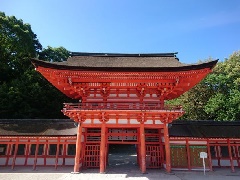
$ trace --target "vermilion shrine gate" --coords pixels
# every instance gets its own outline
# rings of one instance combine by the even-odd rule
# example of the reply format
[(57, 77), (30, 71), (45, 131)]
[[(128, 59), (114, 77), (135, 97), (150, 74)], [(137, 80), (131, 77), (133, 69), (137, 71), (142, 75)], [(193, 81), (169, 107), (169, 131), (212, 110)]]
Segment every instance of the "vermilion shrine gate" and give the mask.
[(165, 167), (167, 172), (171, 171), (170, 151), (168, 125), (171, 122), (184, 114), (183, 107), (166, 105), (164, 101), (173, 99), (178, 97), (190, 89), (203, 79), (209, 73), (216, 64), (217, 60), (205, 63), (188, 65), (180, 63), (175, 53), (149, 54), (116, 54), (94, 53), (74, 53), (64, 62), (47, 62), (35, 59), (32, 61), (37, 70), (51, 83), (64, 94), (71, 98), (79, 100), (79, 103), (65, 103), (62, 112), (73, 120), (78, 123), (74, 172), (77, 173), (81, 167), (100, 167), (100, 174), (105, 172), (108, 159), (108, 152), (109, 144), (135, 144), (137, 148), (137, 159), (142, 173), (146, 173), (146, 168), (158, 168)]

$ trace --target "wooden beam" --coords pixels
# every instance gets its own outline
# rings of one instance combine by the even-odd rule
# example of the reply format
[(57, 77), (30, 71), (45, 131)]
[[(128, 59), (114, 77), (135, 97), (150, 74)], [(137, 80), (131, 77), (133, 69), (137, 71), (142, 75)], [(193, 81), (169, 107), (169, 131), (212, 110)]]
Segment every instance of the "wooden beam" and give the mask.
[(68, 146), (67, 141), (65, 138), (63, 146), (63, 156), (62, 165), (65, 165), (65, 160), (67, 153), (67, 144)]
[(146, 151), (145, 136), (144, 123), (140, 123), (140, 146), (141, 162), (141, 171), (142, 173), (146, 173)]
[(212, 161), (211, 152), (210, 148), (209, 139), (207, 139), (207, 149), (208, 155), (209, 165), (210, 171), (213, 171), (212, 166)]
[(189, 141), (186, 137), (186, 144), (187, 156), (188, 166), (188, 170), (191, 170), (191, 157), (189, 143)]
[(59, 150), (60, 146), (59, 148), (60, 144), (60, 137), (58, 137), (57, 150), (56, 149), (55, 163), (55, 169), (57, 169), (58, 163)]
[(231, 168), (232, 172), (236, 172), (235, 171), (233, 163), (233, 160), (231, 148), (230, 141), (231, 140), (227, 139), (228, 147), (229, 155)]
[(169, 173), (171, 172), (171, 164), (170, 149), (169, 136), (168, 127), (168, 123), (165, 123), (164, 126), (164, 141), (165, 145), (166, 161), (166, 172)]
[(37, 138), (36, 145), (35, 154), (34, 159), (33, 170), (36, 170), (37, 159), (39, 147), (39, 138)]
[(47, 164), (46, 160), (47, 162), (47, 156), (49, 147), (48, 140), (46, 140), (44, 147), (44, 166), (46, 166), (46, 162)]
[(31, 145), (29, 143), (30, 143), (30, 139), (28, 139), (28, 143), (27, 145), (26, 143), (25, 154), (25, 159), (24, 166), (28, 165), (27, 164), (29, 154)]
[(19, 141), (18, 137), (15, 145), (15, 147), (14, 154), (12, 162), (12, 170), (13, 170), (15, 165), (18, 148)]
[(7, 154), (5, 165), (6, 167), (8, 165), (10, 154), (11, 156), (11, 150), (13, 146), (13, 144), (11, 144), (12, 139), (10, 139), (9, 144), (7, 146), (7, 152), (6, 156)]
[(101, 137), (100, 152), (100, 173), (105, 173), (105, 166), (106, 162), (105, 164), (106, 159), (105, 155), (106, 147), (106, 125), (105, 121), (102, 122), (101, 131)]
[(80, 165), (79, 162), (80, 164), (81, 147), (81, 143), (82, 131), (82, 127), (80, 123), (78, 125), (77, 135), (76, 146), (75, 164), (74, 167), (74, 172), (71, 173), (79, 173), (79, 169)]
[(238, 166), (239, 168), (240, 166), (240, 161), (239, 150), (240, 146), (238, 145), (236, 145), (235, 148), (235, 152), (237, 160)]

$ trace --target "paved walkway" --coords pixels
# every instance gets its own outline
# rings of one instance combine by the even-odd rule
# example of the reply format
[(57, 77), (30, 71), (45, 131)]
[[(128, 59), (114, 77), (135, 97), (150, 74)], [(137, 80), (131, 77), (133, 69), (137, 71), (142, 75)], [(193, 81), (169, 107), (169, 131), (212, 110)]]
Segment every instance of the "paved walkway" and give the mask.
[(163, 170), (149, 169), (147, 174), (143, 174), (139, 171), (137, 166), (134, 168), (130, 168), (126, 165), (125, 167), (111, 168), (107, 170), (106, 174), (99, 174), (99, 169), (88, 169), (79, 174), (71, 174), (73, 167), (61, 167), (56, 170), (52, 167), (38, 167), (36, 171), (32, 171), (30, 167), (17, 167), (13, 170), (11, 170), (11, 167), (0, 167), (0, 179), (3, 180), (63, 180), (162, 180), (160, 179), (167, 180), (193, 180), (191, 179), (198, 180), (206, 179), (217, 180), (240, 180), (240, 170), (238, 167), (235, 173), (231, 173), (230, 168), (218, 168), (211, 172), (206, 172), (206, 175), (199, 171), (173, 171), (172, 174), (166, 174)]
[(206, 172), (206, 175), (204, 175), (203, 171), (174, 171), (170, 174), (166, 174), (164, 170), (156, 169), (148, 169), (146, 174), (141, 173), (138, 166), (136, 162), (136, 154), (134, 154), (134, 147), (130, 147), (130, 149), (125, 149), (125, 153), (123, 154), (121, 148), (111, 147), (109, 158), (109, 165), (105, 174), (99, 174), (99, 169), (87, 169), (78, 174), (73, 174), (69, 173), (73, 170), (73, 166), (63, 167), (59, 167), (56, 171), (53, 166), (49, 167), (41, 167), (37, 166), (37, 170), (33, 171), (31, 166), (26, 167), (16, 166), (14, 170), (11, 170), (11, 167), (0, 167), (0, 180), (193, 180), (191, 179), (198, 180), (206, 179), (211, 180), (240, 180), (240, 168), (235, 168), (236, 172), (231, 174), (231, 168), (215, 168), (213, 172)]

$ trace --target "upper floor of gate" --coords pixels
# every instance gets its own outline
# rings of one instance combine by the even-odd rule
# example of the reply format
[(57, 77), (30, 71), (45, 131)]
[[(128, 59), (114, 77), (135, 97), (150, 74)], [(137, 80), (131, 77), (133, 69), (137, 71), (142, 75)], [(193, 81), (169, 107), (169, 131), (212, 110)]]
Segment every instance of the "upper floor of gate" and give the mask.
[(203, 79), (212, 69), (216, 64), (218, 60), (196, 64), (184, 64), (180, 62), (175, 53), (143, 54), (120, 54), (98, 53), (72, 53), (72, 56), (67, 59), (69, 60), (62, 62), (47, 62), (36, 59), (32, 59), (32, 62), (38, 71), (51, 83), (63, 93), (69, 97), (80, 100), (84, 103), (89, 102), (122, 102), (133, 101), (138, 102), (153, 101), (162, 103), (166, 100), (177, 98), (182, 94), (190, 89)]

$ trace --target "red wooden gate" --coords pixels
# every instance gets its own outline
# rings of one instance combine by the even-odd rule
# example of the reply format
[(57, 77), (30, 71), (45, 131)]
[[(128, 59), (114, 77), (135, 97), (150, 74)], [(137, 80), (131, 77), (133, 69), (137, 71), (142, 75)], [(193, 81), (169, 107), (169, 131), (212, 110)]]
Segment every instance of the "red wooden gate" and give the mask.
[(145, 129), (146, 148), (146, 164), (147, 168), (161, 168), (163, 164), (164, 156), (163, 147), (161, 139), (162, 134), (160, 129)]
[(100, 166), (100, 144), (87, 144), (89, 145), (85, 145), (85, 149), (84, 162), (83, 166), (89, 168), (95, 168)]

